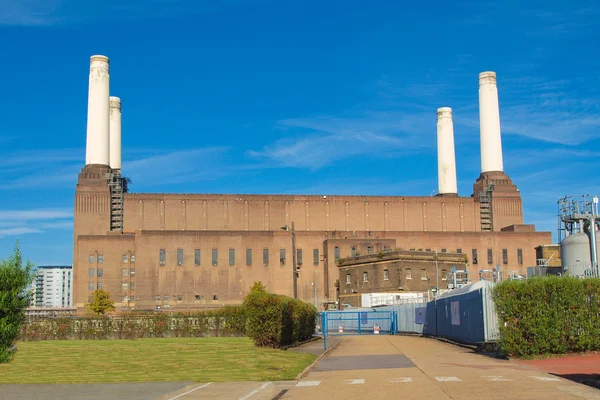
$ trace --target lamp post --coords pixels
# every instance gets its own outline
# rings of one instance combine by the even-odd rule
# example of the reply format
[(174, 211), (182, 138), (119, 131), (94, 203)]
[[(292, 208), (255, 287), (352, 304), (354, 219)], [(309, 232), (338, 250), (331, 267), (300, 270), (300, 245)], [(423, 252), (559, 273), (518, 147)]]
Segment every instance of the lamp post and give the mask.
[[(293, 279), (293, 298), (297, 300), (297, 263), (296, 246), (295, 225), (293, 220), (291, 223), (292, 249), (292, 263), (293, 263), (292, 267)], [(282, 229), (287, 231), (288, 229), (287, 225), (286, 225), (280, 229)]]

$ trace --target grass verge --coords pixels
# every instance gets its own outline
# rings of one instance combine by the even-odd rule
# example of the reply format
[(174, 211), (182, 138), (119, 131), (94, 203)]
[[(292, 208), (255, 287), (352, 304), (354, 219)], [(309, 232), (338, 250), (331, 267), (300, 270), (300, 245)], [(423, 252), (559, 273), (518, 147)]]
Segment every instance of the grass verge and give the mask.
[(122, 340), (84, 340), (19, 342), (16, 358), (10, 364), (0, 364), (0, 383), (83, 383), (128, 382), (193, 381), (201, 382), (291, 380), (315, 359), (313, 355), (256, 347), (249, 338), (160, 338), (156, 339)]

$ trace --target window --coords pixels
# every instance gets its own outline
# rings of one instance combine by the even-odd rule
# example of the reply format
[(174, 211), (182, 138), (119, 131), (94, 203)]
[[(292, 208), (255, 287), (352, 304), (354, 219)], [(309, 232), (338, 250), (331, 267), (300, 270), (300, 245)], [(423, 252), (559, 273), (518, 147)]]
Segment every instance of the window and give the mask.
[(88, 290), (93, 291), (95, 288), (95, 284), (93, 282), (89, 282), (91, 283), (88, 283)]
[(297, 263), (298, 265), (302, 265), (303, 263), (303, 258), (302, 249), (297, 249)]
[(124, 254), (122, 257), (122, 263), (128, 263), (129, 259), (128, 254)]
[(98, 263), (103, 263), (103, 255), (98, 255)]
[(183, 265), (183, 249), (177, 249), (177, 265)]
[(127, 291), (129, 286), (127, 282), (123, 282), (122, 285), (122, 289), (123, 291)]
[(458, 254), (462, 254), (462, 249), (460, 248), (458, 248), (457, 251)]
[(357, 256), (357, 250), (355, 246), (352, 246), (351, 249), (351, 256), (353, 257)]
[(442, 253), (446, 253), (446, 248), (442, 248), (441, 251)]
[(128, 302), (128, 297), (126, 296), (122, 296), (122, 302)]
[(367, 249), (367, 253), (368, 255), (372, 255), (373, 253), (373, 248), (372, 246), (368, 246)]
[(122, 276), (125, 277), (128, 275), (128, 270), (127, 268), (123, 268), (122, 271)]
[(518, 264), (521, 265), (523, 264), (523, 254), (522, 249), (517, 249), (517, 252)]
[(286, 253), (285, 249), (280, 249), (280, 265), (283, 266), (285, 265), (286, 261)]
[(472, 249), (472, 263), (473, 265), (477, 265), (478, 263), (477, 253), (477, 249)]
[(135, 301), (135, 296), (130, 296), (130, 301), (133, 302)]
[(319, 264), (319, 249), (313, 249), (313, 264), (316, 266), (320, 265)]
[(335, 246), (334, 251), (334, 259), (337, 263), (337, 261), (340, 257), (340, 250), (339, 246)]
[(488, 264), (493, 264), (493, 256), (492, 249), (487, 249), (487, 254)]
[(165, 295), (164, 297), (163, 295), (163, 300), (166, 301), (170, 301), (170, 297), (169, 295)]
[(130, 274), (133, 278), (135, 275), (135, 270), (136, 269), (132, 268), (130, 270)]
[(363, 272), (363, 282), (368, 282), (368, 272)]
[(195, 300), (201, 300), (201, 296), (199, 295), (195, 295)]
[(252, 264), (252, 249), (246, 249), (246, 264), (247, 266), (251, 266)]
[(442, 270), (441, 273), (441, 278), (443, 281), (447, 280), (447, 272), (446, 270)]
[(269, 252), (268, 248), (264, 248), (263, 251), (263, 264), (264, 266), (268, 266), (269, 264)]
[(389, 270), (385, 269), (383, 272), (383, 279), (385, 280), (389, 280)]
[(390, 246), (384, 246), (384, 252), (389, 252), (390, 250)]
[(88, 272), (89, 276), (89, 277), (93, 277), (95, 273), (95, 269), (93, 268), (89, 268)]
[(97, 275), (98, 277), (102, 277), (103, 275), (103, 270), (102, 268), (98, 268), (97, 271)]
[(200, 255), (201, 257), (200, 249), (195, 249), (194, 254), (194, 263), (196, 266), (200, 266)]
[(431, 249), (430, 248), (426, 248), (425, 252), (426, 251), (427, 252), (431, 252)]
[(155, 296), (155, 301), (160, 301), (161, 300), (161, 296), (160, 295), (156, 295), (158, 296)]
[(409, 268), (407, 268), (406, 271), (406, 279), (412, 279), (412, 270)]
[(508, 264), (508, 254), (507, 249), (502, 249), (502, 254), (503, 264)]
[(159, 253), (159, 257), (160, 265), (165, 265), (166, 261), (166, 250), (164, 249), (160, 249)]
[(427, 277), (427, 270), (425, 269), (421, 269), (421, 280), (425, 280), (429, 279)]
[(351, 274), (346, 274), (346, 284), (351, 284)]
[(217, 266), (218, 264), (218, 249), (212, 249), (212, 266)]
[(103, 284), (102, 282), (98, 282), (97, 286), (98, 288), (98, 290), (102, 290), (103, 288)]
[(182, 301), (183, 300), (183, 296), (182, 295), (178, 295), (177, 298), (178, 301)]
[(94, 255), (90, 255), (89, 258), (89, 263), (95, 263), (95, 257)]
[(235, 249), (229, 249), (229, 264), (230, 266), (234, 266), (235, 264)]
[(135, 263), (135, 255), (132, 254), (131, 257), (130, 261), (131, 263)]
[(130, 290), (134, 290), (135, 288), (135, 282), (130, 282)]

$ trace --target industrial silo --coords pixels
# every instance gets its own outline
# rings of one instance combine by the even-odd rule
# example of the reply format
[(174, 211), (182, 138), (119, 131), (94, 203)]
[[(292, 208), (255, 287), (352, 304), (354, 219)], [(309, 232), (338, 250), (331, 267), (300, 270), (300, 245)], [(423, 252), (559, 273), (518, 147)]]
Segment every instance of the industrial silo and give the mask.
[[(567, 275), (582, 277), (593, 276), (593, 272), (591, 258), (590, 241), (590, 237), (587, 233), (579, 232), (568, 236), (560, 243), (560, 248), (563, 272)], [(596, 244), (597, 248), (600, 247), (600, 235), (596, 234)]]

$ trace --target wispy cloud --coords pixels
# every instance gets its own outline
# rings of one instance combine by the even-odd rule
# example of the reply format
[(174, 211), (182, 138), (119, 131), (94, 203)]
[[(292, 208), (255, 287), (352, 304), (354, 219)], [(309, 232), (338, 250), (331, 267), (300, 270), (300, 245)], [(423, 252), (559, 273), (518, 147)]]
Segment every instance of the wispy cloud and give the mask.
[(18, 236), (28, 234), (42, 233), (49, 230), (66, 229), (72, 229), (73, 225), (72, 217), (73, 213), (70, 209), (39, 209), (17, 210), (0, 210), (0, 237), (11, 236)]
[(165, 19), (183, 15), (187, 15), (221, 11), (233, 6), (237, 6), (252, 2), (248, 0), (210, 0), (199, 2), (195, 0), (105, 0), (96, 2), (77, 0), (0, 0), (0, 25), (11, 26), (24, 26), (33, 27), (63, 25), (77, 25), (105, 21), (122, 21), (155, 18)]
[(38, 229), (34, 228), (20, 227), (15, 228), (1, 229), (0, 230), (0, 238), (8, 236), (20, 236), (20, 235), (36, 233), (41, 233), (42, 231)]
[[(345, 118), (329, 116), (309, 118), (295, 118), (279, 121), (279, 126), (286, 128), (287, 137), (280, 139), (258, 151), (248, 151), (249, 156), (275, 163), (280, 166), (306, 168), (317, 170), (334, 162), (362, 154), (370, 154), (377, 157), (384, 157), (393, 154), (397, 156), (404, 152), (415, 152), (433, 147), (435, 142), (435, 116), (432, 123), (431, 116), (424, 113), (378, 112), (365, 112), (358, 116)], [(290, 132), (298, 136), (289, 138)]]
[(0, 210), (0, 221), (20, 221), (43, 220), (48, 220), (65, 218), (69, 218), (73, 216), (72, 210), (62, 209), (34, 209), (32, 210)]

